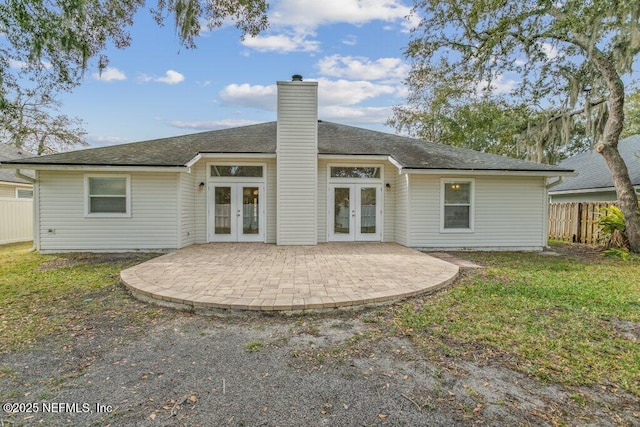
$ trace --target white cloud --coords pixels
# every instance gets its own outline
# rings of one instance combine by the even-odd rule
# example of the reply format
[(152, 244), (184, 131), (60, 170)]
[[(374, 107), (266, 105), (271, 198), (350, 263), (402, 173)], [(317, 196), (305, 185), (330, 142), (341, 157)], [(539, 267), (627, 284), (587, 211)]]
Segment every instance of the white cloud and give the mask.
[(354, 46), (356, 45), (358, 41), (356, 36), (354, 35), (347, 35), (342, 41), (343, 44), (350, 46)]
[(108, 82), (113, 81), (121, 81), (127, 79), (126, 75), (121, 71), (114, 67), (107, 67), (100, 73), (97, 72), (92, 74), (92, 77), (96, 80), (104, 81)]
[(410, 66), (402, 61), (400, 58), (380, 58), (374, 61), (364, 57), (342, 56), (337, 54), (322, 58), (317, 64), (321, 73), (329, 76), (355, 79), (378, 80), (394, 79), (395, 80), (404, 79), (410, 70)]
[(160, 77), (153, 80), (156, 81), (156, 82), (170, 84), (170, 85), (177, 84), (181, 82), (185, 79), (184, 75), (174, 70), (167, 70), (164, 77)]
[[(403, 92), (401, 88), (393, 85), (379, 84), (361, 80), (355, 81), (343, 80), (332, 80), (321, 78), (317, 80), (319, 84), (318, 95), (320, 107), (335, 106), (352, 106), (376, 97), (386, 95), (397, 96)], [(223, 102), (227, 104), (261, 109), (268, 111), (276, 111), (277, 85), (264, 86), (244, 84), (229, 84), (219, 94)]]
[(548, 43), (543, 42), (540, 46), (540, 49), (544, 52), (548, 59), (552, 60), (559, 56), (560, 54), (557, 48), (554, 46)]
[[(247, 37), (242, 43), (245, 47), (264, 52), (319, 52), (322, 44), (315, 39), (317, 28), (322, 25), (347, 24), (361, 26), (374, 21), (383, 21), (390, 25), (400, 23), (403, 32), (407, 32), (420, 21), (411, 16), (411, 8), (405, 5), (402, 0), (281, 0), (273, 5), (268, 17), (271, 30), (256, 37)], [(357, 39), (353, 36), (349, 36), (341, 42), (347, 45), (356, 45)]]
[(242, 42), (243, 45), (261, 52), (279, 52), (283, 53), (294, 52), (316, 52), (320, 50), (320, 42), (307, 39), (308, 34), (296, 33), (286, 34), (250, 37), (246, 37)]
[(176, 71), (172, 70), (167, 70), (164, 77), (156, 77), (150, 76), (146, 74), (141, 74), (137, 77), (137, 81), (141, 83), (154, 82), (163, 83), (171, 85), (177, 84), (181, 82), (185, 79), (184, 75)]
[[(10, 59), (8, 60), (9, 66), (10, 68), (15, 69), (21, 69), (25, 68), (30, 64), (26, 62), (19, 60)], [(41, 61), (41, 65), (45, 67), (44, 68), (48, 69), (52, 68), (53, 65), (48, 61)]]
[[(518, 84), (518, 82), (512, 79), (507, 79), (502, 75), (498, 75), (491, 83), (490, 89), (490, 93), (494, 95), (499, 95), (508, 94), (512, 93)], [(488, 82), (484, 81), (477, 84), (477, 90), (478, 94), (487, 90), (488, 86)]]
[(384, 95), (392, 95), (396, 92), (396, 88), (390, 85), (378, 84), (362, 80), (356, 81), (342, 80), (330, 80), (323, 78), (318, 79), (319, 84), (318, 95), (320, 105), (354, 105), (369, 99)]
[(27, 67), (28, 65), (26, 62), (17, 60), (9, 59), (9, 67), (13, 69), (22, 69)]
[(295, 27), (315, 28), (321, 25), (327, 25), (337, 23), (346, 23), (356, 25), (362, 25), (375, 20), (390, 22), (404, 21), (406, 16), (410, 15), (411, 8), (405, 5), (399, 0), (283, 0), (276, 4), (269, 18), (269, 22), (274, 25), (283, 25)]
[(257, 108), (269, 111), (276, 111), (276, 96), (277, 92), (276, 85), (263, 86), (259, 85), (240, 84), (240, 85), (234, 83), (226, 86), (219, 94), (221, 99), (228, 104)]
[(225, 119), (223, 120), (201, 121), (171, 121), (167, 124), (177, 128), (199, 130), (211, 130), (244, 126), (260, 123), (257, 121), (241, 119)]
[(334, 106), (328, 106), (319, 108), (319, 114), (322, 119), (333, 121), (365, 124), (378, 124), (385, 123), (388, 118), (392, 115), (392, 107), (356, 107)]

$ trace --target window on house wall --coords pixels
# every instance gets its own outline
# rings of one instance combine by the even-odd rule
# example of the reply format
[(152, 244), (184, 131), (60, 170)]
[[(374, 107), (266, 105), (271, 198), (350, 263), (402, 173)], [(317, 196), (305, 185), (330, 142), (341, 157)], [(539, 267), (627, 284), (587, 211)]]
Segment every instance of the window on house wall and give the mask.
[(33, 198), (33, 190), (31, 189), (16, 189), (16, 197), (18, 198), (29, 199)]
[(244, 166), (212, 165), (211, 168), (211, 177), (263, 177), (263, 166)]
[(130, 178), (127, 176), (87, 176), (85, 184), (86, 188), (86, 214), (100, 216), (130, 216)]
[(336, 167), (331, 167), (330, 172), (331, 178), (352, 178), (369, 179), (373, 179), (380, 178), (380, 167), (345, 167), (340, 166)]
[(442, 180), (442, 187), (443, 200), (442, 207), (442, 229), (448, 231), (473, 231), (473, 181), (463, 180), (450, 181), (448, 180)]

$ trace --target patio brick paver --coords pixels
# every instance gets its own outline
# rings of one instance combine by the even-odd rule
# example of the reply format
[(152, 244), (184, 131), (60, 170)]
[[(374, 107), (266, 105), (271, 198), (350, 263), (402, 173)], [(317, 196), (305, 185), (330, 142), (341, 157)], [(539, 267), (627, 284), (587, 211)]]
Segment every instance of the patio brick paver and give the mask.
[(270, 311), (324, 309), (393, 301), (437, 289), (452, 282), (458, 274), (458, 266), (400, 245), (389, 243), (326, 243), (315, 246), (280, 246), (258, 243), (220, 243), (195, 245), (167, 254), (122, 271), (121, 280), (136, 295), (159, 304), (176, 306), (180, 308), (253, 310)]

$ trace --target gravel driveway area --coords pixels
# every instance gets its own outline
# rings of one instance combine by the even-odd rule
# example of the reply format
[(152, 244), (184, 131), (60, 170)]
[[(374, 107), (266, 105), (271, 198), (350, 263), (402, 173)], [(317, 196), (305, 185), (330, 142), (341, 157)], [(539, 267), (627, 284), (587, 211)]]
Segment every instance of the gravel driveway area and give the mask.
[[(553, 425), (558, 416), (572, 424), (590, 423), (600, 425), (633, 424), (636, 401), (623, 395), (616, 396), (616, 407), (629, 409), (612, 415), (605, 396), (598, 398), (598, 390), (584, 390), (598, 405), (585, 408), (572, 398), (573, 391), (546, 384), (509, 369), (500, 360), (494, 363), (461, 361), (455, 359), (425, 360), (422, 352), (406, 338), (388, 332), (390, 306), (354, 312), (286, 317), (281, 315), (258, 315), (221, 319), (169, 311), (143, 332), (132, 332), (116, 318), (84, 327), (71, 337), (55, 339), (35, 351), (2, 355), (0, 392), (13, 402), (40, 403), (40, 413), (0, 414), (0, 425), (94, 426), (264, 426), (477, 425)], [(47, 412), (57, 408), (57, 413), (43, 413), (43, 403), (49, 404)]]

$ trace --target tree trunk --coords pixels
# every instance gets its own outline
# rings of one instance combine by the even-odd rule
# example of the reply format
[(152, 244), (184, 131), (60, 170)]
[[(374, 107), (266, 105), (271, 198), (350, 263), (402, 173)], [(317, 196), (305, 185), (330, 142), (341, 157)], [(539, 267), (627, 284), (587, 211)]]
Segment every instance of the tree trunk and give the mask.
[(37, 155), (39, 156), (43, 155), (46, 147), (45, 143), (46, 139), (46, 135), (43, 135), (39, 140), (37, 151)]
[(638, 198), (629, 175), (627, 167), (618, 149), (619, 137), (622, 131), (624, 120), (624, 87), (620, 79), (603, 73), (608, 78), (608, 85), (610, 90), (609, 101), (609, 115), (606, 122), (603, 134), (602, 146), (597, 147), (598, 151), (602, 154), (611, 172), (619, 207), (625, 217), (626, 232), (630, 245), (630, 251), (640, 254), (640, 218)]
[[(618, 150), (619, 138), (623, 128), (624, 120), (624, 109), (625, 89), (624, 84), (611, 60), (604, 55), (597, 48), (587, 49), (588, 57), (601, 73), (609, 92), (607, 99), (609, 114), (606, 121), (602, 137), (602, 142), (596, 148), (603, 156), (611, 172), (619, 207), (625, 217), (626, 232), (630, 245), (630, 251), (640, 254), (640, 216), (638, 198), (629, 175), (627, 167)], [(583, 47), (589, 44), (582, 43)]]

